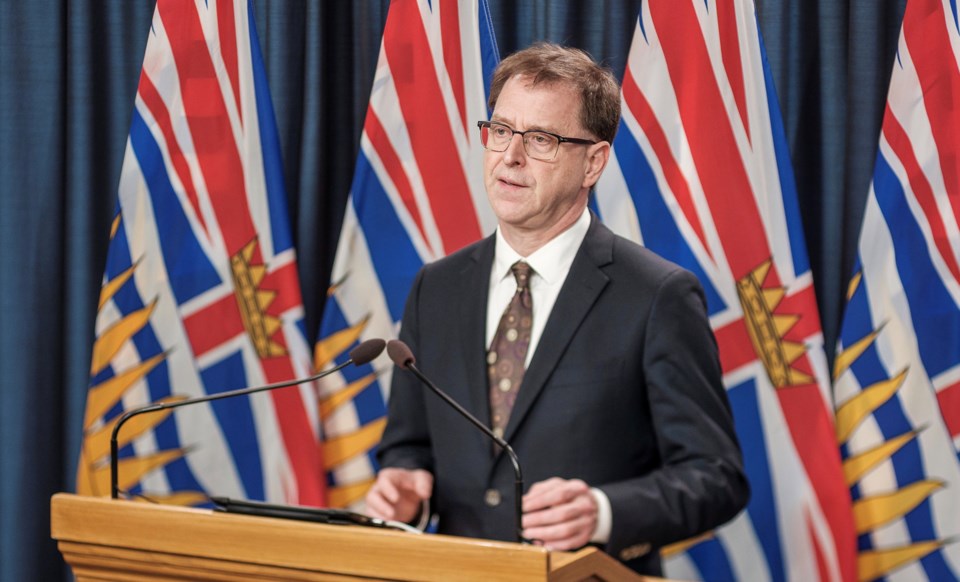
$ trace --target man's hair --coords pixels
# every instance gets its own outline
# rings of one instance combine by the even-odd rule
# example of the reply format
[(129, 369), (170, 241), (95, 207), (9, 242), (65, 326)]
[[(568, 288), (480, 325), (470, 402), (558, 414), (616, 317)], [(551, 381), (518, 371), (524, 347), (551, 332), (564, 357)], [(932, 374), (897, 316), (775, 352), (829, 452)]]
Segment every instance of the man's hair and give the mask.
[(612, 144), (620, 121), (620, 87), (610, 70), (597, 64), (585, 51), (544, 42), (540, 42), (506, 57), (495, 69), (488, 102), (490, 109), (494, 109), (502, 88), (509, 79), (519, 76), (529, 80), (532, 85), (562, 83), (572, 87), (580, 95), (581, 101), (580, 121), (582, 126), (598, 138)]

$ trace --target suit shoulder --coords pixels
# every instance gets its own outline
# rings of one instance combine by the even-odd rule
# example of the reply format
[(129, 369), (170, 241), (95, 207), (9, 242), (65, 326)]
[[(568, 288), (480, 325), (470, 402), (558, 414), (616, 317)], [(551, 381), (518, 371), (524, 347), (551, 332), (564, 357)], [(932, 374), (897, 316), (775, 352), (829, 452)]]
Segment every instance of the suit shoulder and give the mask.
[(687, 279), (698, 280), (690, 271), (671, 261), (662, 257), (653, 251), (637, 243), (618, 235), (614, 235), (612, 250), (613, 264), (629, 272), (640, 276), (659, 285), (668, 280)]
[(492, 242), (489, 237), (470, 244), (448, 255), (426, 264), (422, 268), (422, 275), (431, 277), (451, 275), (455, 276), (463, 272), (463, 270), (479, 263), (486, 252), (492, 253)]

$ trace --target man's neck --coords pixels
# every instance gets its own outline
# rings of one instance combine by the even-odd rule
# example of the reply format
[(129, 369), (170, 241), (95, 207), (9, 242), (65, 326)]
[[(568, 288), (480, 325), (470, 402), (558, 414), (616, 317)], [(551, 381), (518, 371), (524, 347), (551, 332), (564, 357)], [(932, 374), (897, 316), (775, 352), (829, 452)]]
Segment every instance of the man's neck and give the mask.
[(580, 206), (579, 205), (563, 216), (557, 223), (544, 230), (525, 230), (521, 228), (516, 228), (500, 222), (499, 227), (505, 241), (522, 257), (528, 257), (571, 227), (581, 217), (586, 205)]

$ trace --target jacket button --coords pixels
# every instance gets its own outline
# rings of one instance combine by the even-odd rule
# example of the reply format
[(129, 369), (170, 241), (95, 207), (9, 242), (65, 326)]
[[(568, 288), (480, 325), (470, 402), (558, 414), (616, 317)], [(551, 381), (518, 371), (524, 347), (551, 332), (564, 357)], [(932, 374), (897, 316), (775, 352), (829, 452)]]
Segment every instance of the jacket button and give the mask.
[(497, 507), (501, 502), (501, 495), (499, 491), (495, 489), (489, 489), (485, 491), (484, 500), (487, 506), (492, 507)]
[(652, 548), (651, 543), (641, 543), (623, 549), (619, 555), (621, 561), (629, 561), (640, 557), (650, 552)]

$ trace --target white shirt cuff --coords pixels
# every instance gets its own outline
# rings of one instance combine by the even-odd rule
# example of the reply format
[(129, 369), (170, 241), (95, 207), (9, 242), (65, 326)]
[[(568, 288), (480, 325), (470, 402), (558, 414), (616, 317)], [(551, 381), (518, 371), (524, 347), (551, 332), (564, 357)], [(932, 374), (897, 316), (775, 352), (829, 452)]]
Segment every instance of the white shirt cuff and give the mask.
[(419, 516), (415, 523), (409, 524), (421, 531), (425, 531), (430, 522), (431, 515), (430, 510), (430, 499), (424, 499), (421, 506), (421, 511)]
[(604, 544), (609, 541), (612, 525), (612, 511), (609, 499), (602, 491), (596, 488), (591, 488), (590, 492), (593, 496), (597, 506), (598, 511), (597, 518), (597, 524), (593, 534), (590, 540), (591, 543)]

